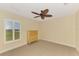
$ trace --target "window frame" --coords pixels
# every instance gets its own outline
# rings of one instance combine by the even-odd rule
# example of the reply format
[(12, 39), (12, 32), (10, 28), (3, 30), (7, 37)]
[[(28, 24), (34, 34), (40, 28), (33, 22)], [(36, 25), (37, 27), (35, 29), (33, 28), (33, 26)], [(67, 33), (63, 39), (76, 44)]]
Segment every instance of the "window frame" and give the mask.
[[(20, 21), (12, 19), (6, 19), (4, 22), (4, 42), (6, 43), (10, 43), (15, 42), (21, 40), (21, 26)], [(6, 21), (12, 21), (13, 23), (13, 30), (12, 28), (13, 34), (13, 40), (9, 41), (6, 40), (6, 29), (5, 24), (6, 26)], [(16, 22), (20, 24), (20, 34), (18, 35), (20, 35), (19, 39), (15, 39), (15, 29), (14, 31), (15, 27), (14, 29), (15, 23)]]

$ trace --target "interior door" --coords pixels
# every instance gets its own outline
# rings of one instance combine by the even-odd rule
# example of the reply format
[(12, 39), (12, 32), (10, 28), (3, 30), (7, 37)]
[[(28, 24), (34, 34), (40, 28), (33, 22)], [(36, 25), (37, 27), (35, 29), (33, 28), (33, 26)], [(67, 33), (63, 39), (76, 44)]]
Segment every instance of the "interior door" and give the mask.
[(38, 40), (38, 31), (36, 30), (32, 30), (28, 31), (28, 43), (30, 43), (34, 42)]

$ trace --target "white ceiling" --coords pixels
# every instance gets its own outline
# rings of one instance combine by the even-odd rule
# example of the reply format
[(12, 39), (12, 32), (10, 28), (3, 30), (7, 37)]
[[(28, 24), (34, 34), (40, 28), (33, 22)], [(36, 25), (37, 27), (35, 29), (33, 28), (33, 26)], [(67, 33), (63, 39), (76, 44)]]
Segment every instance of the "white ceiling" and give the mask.
[(65, 16), (73, 14), (77, 11), (78, 11), (79, 7), (79, 4), (77, 3), (69, 3), (64, 5), (64, 3), (3, 3), (1, 4), (0, 5), (0, 9), (4, 9), (16, 14), (21, 15), (19, 16), (23, 16), (30, 19), (36, 19), (36, 20), (41, 18), (33, 18), (35, 15), (30, 12), (33, 11), (40, 13), (40, 10), (49, 9), (49, 13), (54, 15), (54, 17), (52, 18)]

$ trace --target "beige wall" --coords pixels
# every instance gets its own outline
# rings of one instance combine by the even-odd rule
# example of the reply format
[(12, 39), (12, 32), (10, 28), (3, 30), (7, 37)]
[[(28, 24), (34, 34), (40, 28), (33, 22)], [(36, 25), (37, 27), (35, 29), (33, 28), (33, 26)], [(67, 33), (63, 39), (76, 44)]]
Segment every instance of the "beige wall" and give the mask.
[(79, 52), (79, 10), (76, 15), (76, 47)]
[[(0, 11), (0, 52), (4, 52), (4, 51), (18, 47), (22, 45), (27, 44), (27, 31), (30, 30), (38, 30), (39, 23), (29, 19), (29, 20), (26, 18), (24, 18), (20, 16), (13, 14), (9, 13), (11, 12), (4, 11)], [(4, 21), (7, 19), (11, 19), (19, 21), (21, 24), (21, 40), (10, 43), (7, 43), (7, 45), (4, 41), (5, 37), (4, 36), (5, 32), (4, 34)]]
[(61, 44), (66, 45), (73, 47), (77, 46), (76, 45), (75, 40), (76, 42), (75, 37), (75, 18), (76, 20), (75, 15), (71, 15), (73, 16), (69, 16), (58, 18), (52, 18), (51, 20), (51, 18), (41, 23), (40, 24), (41, 35), (41, 39), (53, 42)]

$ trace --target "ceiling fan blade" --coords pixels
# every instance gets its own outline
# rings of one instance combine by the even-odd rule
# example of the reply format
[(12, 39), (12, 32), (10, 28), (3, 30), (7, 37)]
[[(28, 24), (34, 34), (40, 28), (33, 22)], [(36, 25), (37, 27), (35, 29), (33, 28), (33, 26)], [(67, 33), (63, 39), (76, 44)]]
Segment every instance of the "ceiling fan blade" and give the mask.
[(33, 14), (40, 15), (39, 13), (33, 12), (32, 11)]
[(46, 17), (42, 16), (41, 15), (41, 19), (44, 19)]
[(36, 16), (33, 18), (37, 18), (41, 16)]
[(44, 15), (46, 15), (47, 14), (49, 10), (47, 9), (46, 9), (41, 13)]
[(45, 17), (52, 17), (52, 15), (45, 15)]

